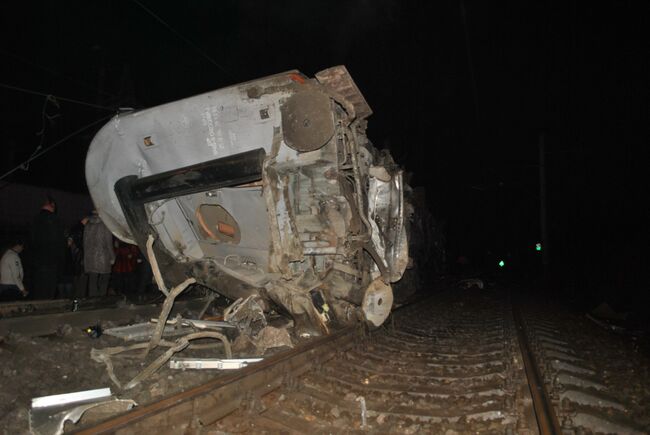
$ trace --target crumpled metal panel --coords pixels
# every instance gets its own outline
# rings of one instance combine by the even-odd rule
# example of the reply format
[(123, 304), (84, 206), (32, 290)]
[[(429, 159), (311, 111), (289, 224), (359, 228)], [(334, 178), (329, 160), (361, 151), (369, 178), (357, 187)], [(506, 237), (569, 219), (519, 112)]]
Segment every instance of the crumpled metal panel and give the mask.
[(368, 207), (370, 220), (373, 229), (372, 236), (372, 242), (380, 257), (384, 260), (386, 268), (389, 270), (390, 282), (397, 282), (402, 276), (408, 263), (408, 244), (404, 222), (404, 202), (402, 186), (403, 181), (401, 171), (390, 174), (382, 167), (371, 167), (368, 193), (369, 203)]
[(316, 77), (321, 84), (334, 93), (341, 96), (353, 106), (356, 118), (364, 119), (370, 116), (373, 112), (351, 77), (345, 66), (339, 65), (316, 73)]
[[(86, 163), (88, 187), (102, 219), (118, 238), (139, 243), (153, 235), (155, 253), (165, 262), (161, 270), (169, 288), (187, 276), (232, 299), (258, 296), (267, 310), (274, 305), (292, 316), (298, 328), (311, 333), (327, 333), (331, 322), (348, 323), (363, 318), (378, 327), (390, 313), (392, 290), (390, 284), (400, 279), (409, 261), (402, 173), (387, 152), (377, 152), (366, 136), (366, 119), (372, 112), (345, 68), (340, 65), (317, 74), (317, 81), (293, 71), (237, 85), (138, 112), (118, 115), (99, 131), (90, 147)], [(194, 176), (186, 183), (177, 174)], [(203, 214), (213, 206), (218, 212)], [(230, 175), (219, 179), (219, 172)]]

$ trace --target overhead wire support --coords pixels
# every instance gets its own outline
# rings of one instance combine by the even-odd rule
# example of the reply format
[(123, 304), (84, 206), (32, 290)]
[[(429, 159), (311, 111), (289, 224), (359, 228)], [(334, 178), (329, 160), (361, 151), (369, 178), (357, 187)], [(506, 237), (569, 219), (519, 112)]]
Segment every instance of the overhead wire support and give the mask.
[(229, 77), (231, 76), (230, 72), (228, 71), (211, 57), (202, 49), (195, 44), (172, 27), (164, 20), (150, 9), (137, 0), (131, 0), (136, 4), (159, 22), (166, 27), (173, 33), (190, 46), (205, 58), (211, 63), (218, 68)]
[(12, 169), (5, 173), (0, 176), (0, 180), (5, 178), (14, 172), (23, 167), (27, 165), (37, 158), (59, 146), (67, 141), (71, 138), (110, 118), (115, 115), (112, 114), (101, 118), (74, 131), (53, 144), (37, 153), (34, 154), (29, 158)]
[(97, 109), (110, 111), (115, 113), (116, 108), (109, 107), (95, 104), (87, 102), (80, 100), (70, 98), (57, 96), (55, 95), (33, 90), (20, 87), (4, 83), (0, 83), (0, 87), (30, 94), (34, 95), (43, 96), (47, 98), (53, 98), (59, 101), (63, 101), (67, 102), (81, 105)]

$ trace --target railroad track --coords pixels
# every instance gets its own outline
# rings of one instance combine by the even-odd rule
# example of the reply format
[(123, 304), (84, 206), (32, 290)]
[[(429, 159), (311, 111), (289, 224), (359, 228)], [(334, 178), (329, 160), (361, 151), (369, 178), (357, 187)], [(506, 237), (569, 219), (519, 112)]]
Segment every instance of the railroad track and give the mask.
[(549, 403), (558, 419), (561, 429), (569, 433), (603, 433), (646, 434), (650, 428), (650, 381), (648, 361), (639, 355), (629, 341), (598, 329), (588, 320), (543, 304), (537, 304), (532, 308), (524, 309), (521, 322), (527, 333), (532, 353), (537, 362), (541, 379), (548, 394)]
[(446, 293), (395, 312), (384, 327), (371, 332), (347, 328), (216, 379), (207, 384), (118, 416), (78, 433), (140, 433), (156, 431), (163, 433), (436, 433), (451, 435), (457, 433), (594, 433), (601, 432), (642, 433), (650, 425), (633, 421), (648, 415), (648, 383), (634, 390), (637, 395), (609, 391), (631, 379), (620, 374), (613, 380), (605, 368), (589, 363), (597, 356), (590, 353), (588, 343), (571, 341), (570, 327), (576, 319), (550, 318), (545, 310), (513, 310), (506, 293), (460, 291)]

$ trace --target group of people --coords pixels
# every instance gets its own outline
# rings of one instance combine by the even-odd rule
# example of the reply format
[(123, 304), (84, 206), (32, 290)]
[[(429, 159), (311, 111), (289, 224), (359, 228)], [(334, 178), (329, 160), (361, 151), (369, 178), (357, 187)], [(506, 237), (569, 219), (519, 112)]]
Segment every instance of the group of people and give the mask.
[[(24, 298), (41, 299), (99, 297), (108, 295), (109, 288), (115, 293), (142, 292), (146, 289), (147, 281), (151, 282), (151, 272), (136, 246), (124, 243), (114, 238), (95, 210), (67, 231), (57, 215), (56, 203), (52, 198), (48, 197), (34, 220), (27, 240), (21, 239), (12, 240), (0, 260), (0, 300), (6, 301)], [(23, 251), (27, 257), (26, 268), (28, 272), (25, 277), (22, 258)]]

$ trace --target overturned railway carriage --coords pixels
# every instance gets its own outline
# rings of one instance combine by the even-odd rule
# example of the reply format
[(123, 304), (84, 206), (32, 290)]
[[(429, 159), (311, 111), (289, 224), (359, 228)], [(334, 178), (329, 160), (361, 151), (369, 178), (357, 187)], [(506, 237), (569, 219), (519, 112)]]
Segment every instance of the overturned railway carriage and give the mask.
[(329, 322), (347, 323), (362, 320), (378, 326), (388, 317), (393, 301), (391, 283), (400, 280), (409, 261), (404, 196), (402, 172), (387, 152), (378, 152), (366, 138), (366, 119), (372, 112), (344, 66), (324, 70), (310, 79), (295, 70), (144, 110), (117, 115), (98, 132), (90, 147), (86, 163), (87, 185), (101, 217), (113, 233), (124, 242), (137, 243), (145, 253), (151, 236), (155, 240), (151, 249), (168, 288), (189, 277), (231, 299), (245, 298), (256, 294), (263, 309), (279, 308), (293, 317), (298, 328), (326, 334)]

